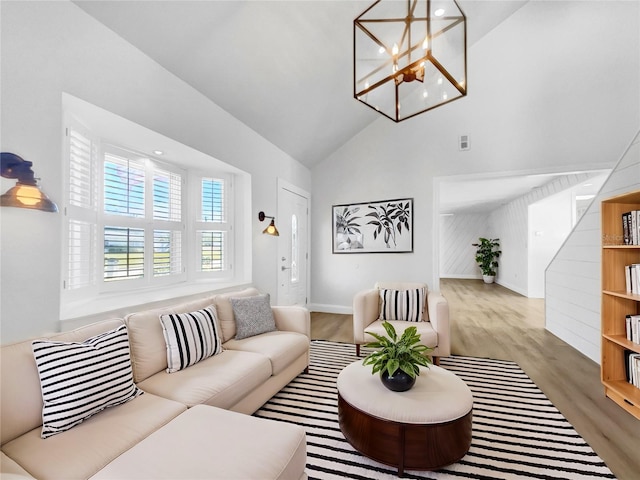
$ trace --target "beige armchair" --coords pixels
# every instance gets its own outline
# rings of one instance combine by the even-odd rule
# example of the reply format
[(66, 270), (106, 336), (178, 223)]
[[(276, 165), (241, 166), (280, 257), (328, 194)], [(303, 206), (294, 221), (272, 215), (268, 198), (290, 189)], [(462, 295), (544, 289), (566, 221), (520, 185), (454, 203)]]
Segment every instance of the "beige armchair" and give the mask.
[(370, 331), (384, 336), (385, 331), (380, 318), (381, 301), (380, 294), (380, 289), (397, 290), (407, 290), (425, 288), (427, 293), (422, 313), (422, 321), (415, 322), (400, 320), (389, 320), (400, 336), (408, 326), (416, 326), (421, 336), (421, 343), (433, 348), (432, 356), (435, 364), (439, 364), (439, 357), (450, 355), (451, 346), (449, 315), (449, 309), (447, 301), (442, 294), (428, 291), (427, 285), (423, 283), (393, 282), (380, 282), (372, 289), (361, 291), (356, 294), (353, 301), (353, 318), (354, 340), (356, 347), (356, 354), (360, 357), (360, 345), (374, 341), (374, 338), (365, 332)]

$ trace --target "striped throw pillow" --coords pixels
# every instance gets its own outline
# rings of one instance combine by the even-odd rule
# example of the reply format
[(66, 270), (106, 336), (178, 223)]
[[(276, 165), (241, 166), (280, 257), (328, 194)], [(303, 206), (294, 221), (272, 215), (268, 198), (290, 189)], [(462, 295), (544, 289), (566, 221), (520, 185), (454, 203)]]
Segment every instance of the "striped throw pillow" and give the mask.
[(402, 290), (380, 289), (381, 308), (379, 320), (400, 320), (416, 322), (422, 321), (426, 294), (426, 288), (420, 288), (418, 289)]
[(122, 404), (142, 394), (133, 381), (127, 327), (123, 325), (116, 329), (90, 338), (82, 342), (65, 342), (38, 340), (31, 343), (40, 378), (43, 402), (41, 438), (46, 438), (65, 431), (80, 423), (106, 408)]
[(195, 312), (176, 314), (165, 314), (160, 316), (167, 349), (167, 373), (173, 373), (188, 367), (211, 356), (219, 354), (223, 351), (221, 331), (218, 322), (214, 305)]

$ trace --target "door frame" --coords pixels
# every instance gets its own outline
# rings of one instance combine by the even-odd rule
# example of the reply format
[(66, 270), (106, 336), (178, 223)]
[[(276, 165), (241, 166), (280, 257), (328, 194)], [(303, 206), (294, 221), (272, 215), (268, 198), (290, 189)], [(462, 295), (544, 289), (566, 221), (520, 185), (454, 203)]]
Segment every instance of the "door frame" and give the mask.
[[(279, 204), (282, 190), (286, 190), (302, 197), (306, 199), (307, 205), (306, 225), (307, 229), (306, 250), (306, 268), (305, 291), (306, 305), (310, 305), (310, 262), (311, 254), (310, 256), (311, 232), (310, 209), (311, 194), (305, 190), (279, 177), (277, 179), (277, 197), (276, 202), (278, 211), (277, 214), (280, 218)], [(279, 288), (277, 288), (277, 293), (279, 297)], [(278, 297), (277, 302), (281, 301)]]

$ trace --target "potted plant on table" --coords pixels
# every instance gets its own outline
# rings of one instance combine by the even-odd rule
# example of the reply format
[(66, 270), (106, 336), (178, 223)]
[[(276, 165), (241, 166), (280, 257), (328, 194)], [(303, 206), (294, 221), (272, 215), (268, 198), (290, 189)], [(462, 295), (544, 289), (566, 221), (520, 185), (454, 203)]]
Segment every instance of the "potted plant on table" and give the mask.
[(501, 253), (499, 239), (490, 239), (479, 237), (479, 243), (471, 244), (476, 247), (476, 252), (475, 259), (479, 266), (482, 272), (484, 283), (493, 283), (496, 273), (495, 269), (498, 267), (498, 259)]
[(367, 332), (377, 340), (364, 345), (377, 350), (364, 357), (363, 365), (372, 365), (372, 374), (380, 373), (382, 383), (392, 391), (407, 391), (415, 384), (416, 378), (420, 373), (420, 365), (429, 368), (432, 363), (429, 353), (432, 349), (420, 343), (420, 337), (415, 326), (408, 327), (399, 338), (392, 324), (386, 321), (383, 324), (388, 336), (384, 336), (371, 332)]

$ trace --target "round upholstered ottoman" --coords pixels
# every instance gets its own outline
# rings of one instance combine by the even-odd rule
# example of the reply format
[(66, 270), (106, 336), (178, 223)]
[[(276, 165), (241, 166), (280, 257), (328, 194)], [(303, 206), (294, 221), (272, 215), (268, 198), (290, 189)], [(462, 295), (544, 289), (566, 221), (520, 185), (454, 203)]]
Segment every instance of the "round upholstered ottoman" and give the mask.
[(378, 375), (371, 375), (371, 367), (362, 365), (361, 360), (347, 366), (339, 375), (337, 380), (339, 425), (345, 437), (353, 447), (364, 455), (377, 461), (398, 468), (398, 475), (402, 476), (405, 470), (434, 470), (456, 462), (466, 454), (471, 444), (473, 398), (469, 387), (456, 375), (440, 367), (423, 368), (413, 388), (405, 392), (393, 392), (384, 387)]

